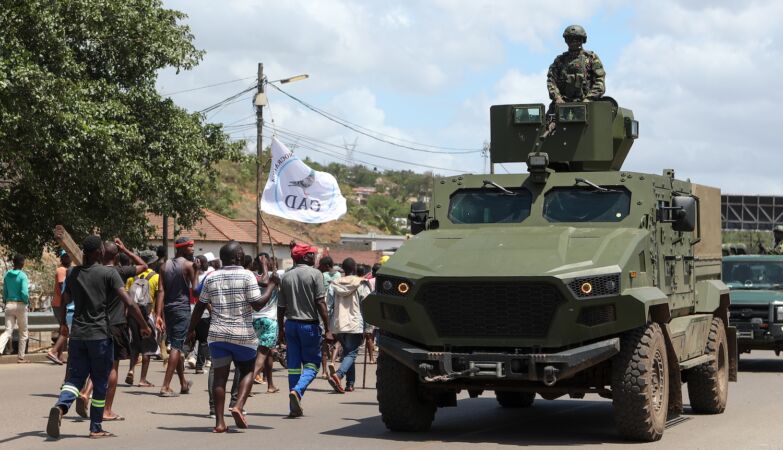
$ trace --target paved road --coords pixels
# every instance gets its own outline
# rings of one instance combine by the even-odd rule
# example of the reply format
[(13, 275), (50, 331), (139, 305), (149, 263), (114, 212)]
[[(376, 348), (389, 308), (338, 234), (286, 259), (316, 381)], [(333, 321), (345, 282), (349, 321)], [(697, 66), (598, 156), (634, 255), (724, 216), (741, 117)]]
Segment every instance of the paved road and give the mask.
[[(630, 444), (619, 439), (613, 427), (611, 403), (593, 395), (581, 400), (537, 400), (533, 408), (525, 410), (506, 410), (499, 408), (490, 393), (477, 399), (461, 398), (458, 407), (439, 410), (432, 431), (424, 434), (399, 434), (386, 431), (378, 414), (374, 389), (359, 390), (345, 395), (334, 394), (324, 380), (318, 379), (304, 399), (305, 417), (293, 420), (284, 418), (287, 413), (287, 397), (283, 392), (272, 395), (263, 394), (264, 386), (256, 386), (257, 393), (247, 404), (250, 429), (222, 435), (211, 435), (212, 420), (207, 417), (206, 375), (193, 376), (196, 382), (194, 394), (165, 400), (154, 395), (157, 391), (120, 386), (115, 409), (126, 417), (126, 422), (106, 423), (106, 428), (119, 436), (108, 441), (92, 441), (86, 438), (88, 423), (69, 414), (63, 423), (60, 442), (48, 442), (43, 431), (48, 411), (55, 400), (63, 369), (43, 362), (22, 366), (14, 364), (0, 365), (0, 448), (99, 448), (109, 444), (114, 448), (205, 448), (212, 445), (255, 448), (271, 445), (275, 448), (373, 448), (440, 448), (447, 444), (453, 448), (495, 447), (518, 445), (537, 447), (624, 447)], [(688, 409), (681, 422), (671, 425), (659, 443), (633, 445), (640, 448), (783, 448), (779, 419), (783, 402), (783, 358), (777, 358), (770, 352), (761, 352), (742, 358), (740, 382), (731, 384), (729, 405), (725, 414), (714, 416), (692, 415)], [(162, 364), (153, 362), (151, 381), (160, 383)], [(374, 386), (374, 366), (368, 366), (368, 386)], [(276, 371), (276, 378), (283, 388), (286, 382), (282, 371)]]

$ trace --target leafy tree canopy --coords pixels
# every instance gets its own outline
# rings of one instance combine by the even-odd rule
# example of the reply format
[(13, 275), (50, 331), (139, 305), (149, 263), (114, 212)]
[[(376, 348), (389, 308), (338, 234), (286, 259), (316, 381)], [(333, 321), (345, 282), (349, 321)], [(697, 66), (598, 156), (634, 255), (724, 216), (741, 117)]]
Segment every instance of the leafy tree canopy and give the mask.
[(37, 254), (42, 246), (51, 241), (54, 224), (64, 224), (78, 241), (89, 232), (98, 231), (105, 237), (119, 235), (131, 244), (142, 245), (149, 233), (145, 213), (177, 215), (177, 223), (187, 227), (200, 217), (208, 186), (215, 185), (213, 163), (226, 159), (240, 159), (242, 143), (231, 144), (219, 126), (206, 123), (201, 115), (189, 113), (155, 92), (156, 71), (164, 68), (191, 69), (201, 60), (203, 52), (195, 48), (189, 28), (181, 23), (185, 14), (163, 8), (160, 0), (67, 0), (8, 0), (0, 10), (0, 245), (28, 254)]

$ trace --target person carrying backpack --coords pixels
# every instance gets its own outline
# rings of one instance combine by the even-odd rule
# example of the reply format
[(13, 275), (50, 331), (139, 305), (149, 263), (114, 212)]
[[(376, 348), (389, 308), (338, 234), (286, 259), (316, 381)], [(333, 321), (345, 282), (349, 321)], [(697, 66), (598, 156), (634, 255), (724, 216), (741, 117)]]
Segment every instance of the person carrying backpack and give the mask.
[[(147, 376), (151, 356), (157, 353), (158, 346), (155, 334), (155, 326), (150, 315), (158, 288), (159, 277), (156, 272), (149, 268), (137, 276), (127, 279), (126, 287), (129, 296), (139, 307), (148, 324), (153, 330), (153, 334), (147, 338), (143, 338), (140, 333), (140, 326), (134, 321), (128, 321), (131, 334), (131, 353), (130, 368), (125, 380), (127, 384), (133, 384), (135, 367), (139, 354), (142, 354), (142, 364), (141, 375), (137, 387), (155, 387), (147, 380)], [(150, 267), (159, 259), (154, 251), (142, 251), (139, 256)]]

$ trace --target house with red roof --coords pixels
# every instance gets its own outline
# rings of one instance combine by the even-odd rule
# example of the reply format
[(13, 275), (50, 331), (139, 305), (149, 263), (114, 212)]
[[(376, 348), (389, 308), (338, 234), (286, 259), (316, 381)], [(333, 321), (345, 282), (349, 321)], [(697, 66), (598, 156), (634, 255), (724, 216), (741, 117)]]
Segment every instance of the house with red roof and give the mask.
[[(258, 253), (256, 246), (256, 221), (244, 219), (231, 219), (208, 209), (204, 209), (204, 218), (188, 229), (177, 228), (174, 221), (170, 219), (168, 234), (170, 256), (174, 254), (174, 244), (175, 236), (186, 236), (195, 240), (195, 255), (204, 254), (210, 252), (219, 258), (219, 248), (231, 240), (235, 240), (241, 244), (246, 254), (254, 255)], [(264, 227), (261, 251), (274, 255), (286, 265), (290, 266), (290, 253), (289, 244), (291, 240), (312, 245), (308, 240), (290, 233), (270, 227)], [(148, 215), (148, 222), (156, 229), (153, 236), (149, 241), (149, 245), (162, 245), (162, 216)]]

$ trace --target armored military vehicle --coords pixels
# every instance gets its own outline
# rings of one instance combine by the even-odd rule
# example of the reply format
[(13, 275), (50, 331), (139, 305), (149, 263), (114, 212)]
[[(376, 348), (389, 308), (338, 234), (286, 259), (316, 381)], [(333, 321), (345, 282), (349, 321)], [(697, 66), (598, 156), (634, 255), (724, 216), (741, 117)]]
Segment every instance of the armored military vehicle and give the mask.
[(723, 281), (729, 286), (731, 299), (730, 314), (730, 324), (737, 329), (738, 345), (738, 354), (749, 353), (753, 350), (773, 350), (778, 356), (783, 348), (783, 255), (752, 255), (738, 255), (723, 257)]
[(701, 413), (722, 413), (727, 403), (728, 381), (736, 379), (736, 332), (728, 324), (729, 291), (721, 281), (720, 191), (676, 179), (673, 170), (664, 170), (662, 175), (628, 172), (621, 168), (640, 129), (630, 110), (619, 107), (610, 97), (600, 101), (560, 104), (548, 115), (543, 104), (496, 105), (490, 109), (492, 163), (526, 162), (528, 174), (467, 174), (437, 179), (431, 205), (413, 204), (410, 218), (414, 235), (379, 271), (375, 291), (363, 303), (364, 318), (381, 329), (376, 391), (382, 418), (389, 430), (420, 431), (429, 429), (438, 407), (457, 406), (457, 394), (464, 390), (473, 397), (492, 390), (501, 407), (531, 407), (537, 394), (548, 401), (566, 395), (578, 399), (591, 392), (613, 400), (617, 429), (626, 438), (651, 441), (661, 438), (667, 419), (682, 412), (682, 386), (687, 385), (692, 410)]

